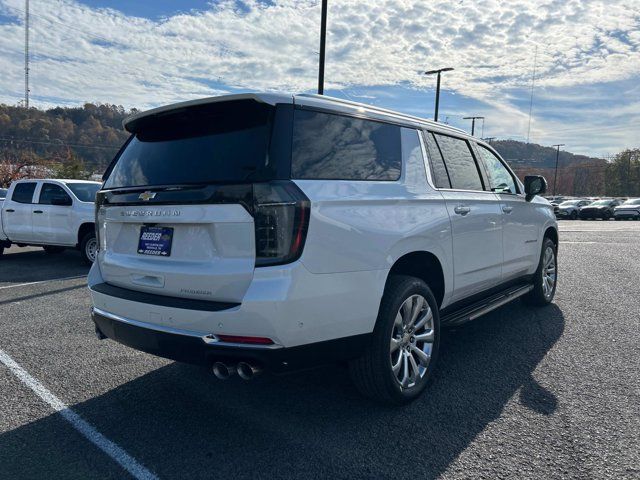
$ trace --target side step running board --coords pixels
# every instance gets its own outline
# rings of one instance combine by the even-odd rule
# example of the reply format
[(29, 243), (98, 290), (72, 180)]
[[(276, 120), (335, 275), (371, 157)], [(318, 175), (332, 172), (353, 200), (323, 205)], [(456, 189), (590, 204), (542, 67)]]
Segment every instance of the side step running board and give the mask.
[(515, 299), (526, 294), (533, 289), (533, 285), (528, 284), (514, 287), (489, 297), (457, 311), (452, 312), (445, 315), (441, 318), (442, 325), (459, 325), (475, 319), (510, 302)]

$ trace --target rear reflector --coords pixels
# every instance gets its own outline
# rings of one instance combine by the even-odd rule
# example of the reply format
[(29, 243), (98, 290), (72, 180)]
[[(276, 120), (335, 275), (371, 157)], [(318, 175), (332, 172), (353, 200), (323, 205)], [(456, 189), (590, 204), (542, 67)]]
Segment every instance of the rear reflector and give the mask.
[(227, 335), (216, 335), (219, 340), (223, 342), (234, 343), (256, 344), (263, 345), (271, 345), (274, 343), (270, 338), (262, 337), (241, 336)]

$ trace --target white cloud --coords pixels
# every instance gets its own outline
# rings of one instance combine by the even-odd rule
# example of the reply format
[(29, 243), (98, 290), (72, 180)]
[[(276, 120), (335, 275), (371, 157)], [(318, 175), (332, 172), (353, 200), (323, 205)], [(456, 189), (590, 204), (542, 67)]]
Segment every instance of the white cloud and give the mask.
[[(420, 77), (419, 70), (443, 66), (455, 66), (457, 71), (447, 74), (447, 88), (492, 106), (506, 128), (515, 124), (522, 132), (528, 109), (516, 108), (507, 93), (526, 88), (530, 81), (534, 50), (538, 46), (538, 86), (542, 88), (563, 88), (638, 78), (640, 70), (640, 3), (636, 0), (457, 0), (432, 0), (425, 2), (402, 0), (379, 0), (375, 2), (343, 0), (329, 3), (329, 29), (327, 49), (327, 87), (374, 86), (396, 85), (402, 82), (413, 88), (430, 88), (434, 81)], [(268, 5), (255, 0), (245, 1), (243, 9), (231, 0), (212, 5), (209, 11), (184, 13), (160, 20), (134, 18), (110, 9), (95, 9), (70, 0), (32, 1), (32, 93), (42, 103), (96, 101), (143, 107), (220, 93), (227, 88), (296, 91), (312, 90), (316, 83), (319, 18), (319, 1), (277, 0)], [(21, 24), (0, 24), (0, 101), (14, 103), (21, 96), (23, 31)], [(0, 13), (22, 16), (23, 0), (0, 0)], [(545, 129), (536, 122), (536, 133), (543, 135)]]

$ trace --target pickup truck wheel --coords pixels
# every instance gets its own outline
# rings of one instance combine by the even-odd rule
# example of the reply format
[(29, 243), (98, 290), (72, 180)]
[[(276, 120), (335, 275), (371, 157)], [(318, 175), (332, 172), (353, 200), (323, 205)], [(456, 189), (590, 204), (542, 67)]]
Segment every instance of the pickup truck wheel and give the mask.
[(80, 243), (80, 249), (84, 262), (90, 265), (96, 260), (98, 247), (95, 233), (96, 232), (92, 231), (85, 234)]
[(542, 251), (538, 267), (534, 275), (534, 288), (527, 295), (523, 297), (526, 303), (536, 306), (543, 306), (552, 302), (555, 294), (557, 283), (557, 245), (550, 239), (546, 236), (543, 242)]
[(57, 254), (62, 253), (65, 249), (64, 247), (54, 246), (43, 246), (44, 251), (48, 254)]
[(351, 376), (358, 390), (366, 396), (380, 403), (396, 405), (409, 403), (418, 397), (426, 388), (436, 361), (438, 351), (440, 327), (438, 306), (433, 294), (425, 282), (417, 278), (397, 275), (390, 278), (382, 299), (377, 321), (370, 344), (362, 357), (352, 361), (350, 365)]

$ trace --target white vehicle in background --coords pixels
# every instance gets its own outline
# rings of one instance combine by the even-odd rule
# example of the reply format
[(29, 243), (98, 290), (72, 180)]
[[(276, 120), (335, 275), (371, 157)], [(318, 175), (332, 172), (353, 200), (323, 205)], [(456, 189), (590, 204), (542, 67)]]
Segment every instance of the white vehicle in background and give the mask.
[(101, 183), (79, 180), (42, 179), (17, 180), (11, 184), (4, 200), (0, 205), (0, 254), (13, 244), (20, 246), (42, 246), (47, 253), (58, 253), (67, 248), (79, 248), (86, 263), (91, 263), (96, 259), (97, 245), (95, 234), (95, 197)]
[(623, 220), (627, 219), (640, 220), (640, 198), (633, 198), (625, 201), (620, 205), (614, 208), (614, 220)]
[(441, 324), (455, 325), (474, 319), (519, 297), (538, 307), (552, 302), (556, 287), (557, 223), (549, 202), (538, 196), (546, 191), (546, 181), (540, 176), (526, 177), (524, 186), (490, 145), (458, 129), (383, 109), (315, 95), (246, 94), (192, 101), (137, 114), (124, 121), (131, 137), (105, 173), (103, 189), (97, 194), (96, 228), (100, 250), (88, 276), (97, 335), (160, 356), (207, 366), (220, 380), (236, 374), (246, 380), (262, 369), (282, 373), (337, 361), (348, 362), (356, 385), (365, 394), (383, 403), (408, 403), (423, 392), (436, 362)]

